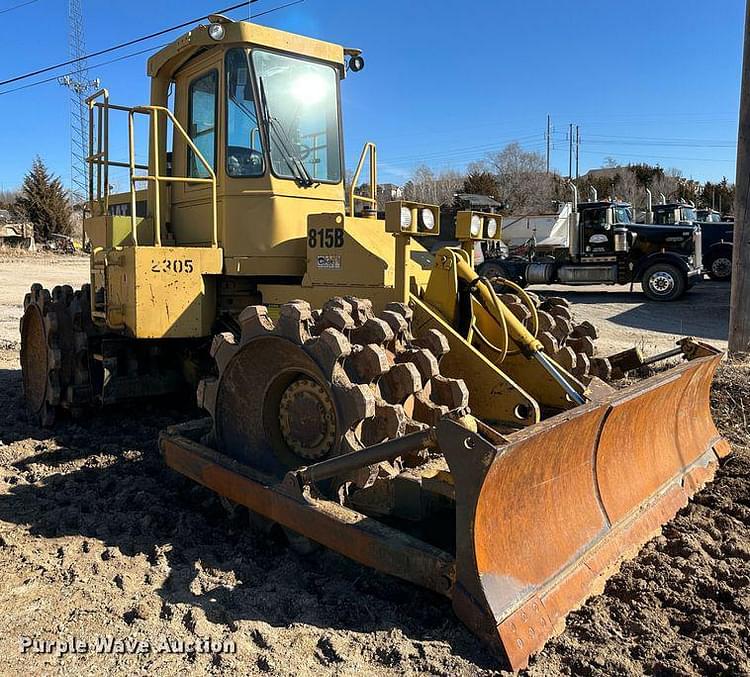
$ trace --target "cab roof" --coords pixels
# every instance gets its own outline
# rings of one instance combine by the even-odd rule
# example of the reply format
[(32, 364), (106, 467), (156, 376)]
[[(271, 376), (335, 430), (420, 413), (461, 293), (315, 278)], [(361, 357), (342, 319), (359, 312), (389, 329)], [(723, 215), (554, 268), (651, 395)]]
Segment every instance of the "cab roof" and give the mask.
[(578, 204), (579, 209), (583, 207), (589, 208), (593, 208), (620, 207), (630, 208), (631, 204), (627, 202), (620, 201), (614, 200), (599, 200), (601, 201), (591, 202), (583, 201)]
[(197, 53), (216, 46), (241, 45), (261, 47), (328, 62), (338, 68), (343, 78), (345, 74), (345, 54), (342, 46), (244, 21), (235, 22), (223, 17), (218, 21), (225, 27), (224, 38), (218, 41), (211, 38), (208, 32), (208, 25), (200, 25), (184, 34), (149, 58), (146, 72), (151, 77), (170, 75), (189, 59)]
[(682, 207), (694, 209), (695, 207), (689, 203), (681, 202), (670, 202), (666, 203), (661, 203), (653, 205), (653, 210), (656, 211), (669, 209), (673, 209)]

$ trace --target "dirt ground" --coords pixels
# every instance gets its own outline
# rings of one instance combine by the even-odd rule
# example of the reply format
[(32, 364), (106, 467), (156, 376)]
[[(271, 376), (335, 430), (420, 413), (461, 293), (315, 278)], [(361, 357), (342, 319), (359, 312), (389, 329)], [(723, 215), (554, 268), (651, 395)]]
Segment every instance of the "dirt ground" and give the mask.
[[(82, 283), (87, 277), (86, 259), (0, 261), (0, 532), (0, 674), (30, 674), (403, 675), (498, 675), (499, 664), (455, 618), (448, 601), (322, 550), (306, 557), (248, 527), (240, 514), (230, 519), (214, 495), (164, 468), (156, 448), (157, 431), (196, 412), (153, 407), (108, 413), (78, 424), (68, 422), (51, 432), (27, 424), (23, 412), (17, 346), (21, 299), (32, 281)], [(568, 617), (567, 629), (530, 662), (528, 675), (653, 675), (750, 674), (750, 457), (746, 409), (750, 404), (750, 364), (724, 365), (714, 387), (713, 406), (717, 421), (736, 449), (710, 485), (609, 581), (605, 591)], [(634, 297), (600, 298), (599, 307), (590, 291), (566, 291), (580, 317), (606, 321), (613, 344), (642, 336), (660, 349), (672, 346), (674, 324), (658, 335), (652, 328), (665, 311)], [(117, 640), (110, 653), (44, 653), (44, 640)], [(686, 333), (721, 340), (688, 301), (670, 317), (685, 316)], [(689, 297), (712, 309), (728, 294), (727, 288), (706, 284)], [(187, 652), (157, 651), (165, 640), (187, 643)], [(220, 651), (222, 642), (234, 642), (235, 653)], [(206, 636), (218, 645), (205, 647), (199, 640)], [(22, 653), (23, 638), (36, 642)]]
[(577, 316), (593, 322), (601, 332), (596, 346), (604, 356), (637, 345), (646, 354), (655, 354), (673, 348), (676, 339), (687, 336), (703, 339), (720, 348), (726, 349), (729, 318), (729, 306), (730, 284), (723, 282), (715, 282), (707, 279), (697, 284), (678, 301), (667, 303), (647, 302), (640, 290), (640, 284), (635, 285), (632, 293), (627, 286), (585, 286), (575, 287), (556, 285), (530, 287), (535, 293), (544, 294), (554, 293), (567, 299), (572, 305)]

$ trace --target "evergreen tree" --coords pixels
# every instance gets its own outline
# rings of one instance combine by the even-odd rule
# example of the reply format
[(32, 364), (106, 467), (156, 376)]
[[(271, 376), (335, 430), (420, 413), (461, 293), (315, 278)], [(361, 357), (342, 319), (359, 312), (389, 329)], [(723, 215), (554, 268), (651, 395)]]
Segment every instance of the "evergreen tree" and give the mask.
[(490, 171), (473, 171), (468, 174), (464, 180), (463, 189), (464, 193), (484, 195), (494, 198), (498, 193), (498, 185), (496, 177)]
[(37, 156), (34, 160), (31, 169), (24, 179), (21, 195), (16, 204), (18, 209), (34, 224), (36, 237), (42, 240), (47, 239), (51, 233), (56, 233), (69, 235), (71, 231), (71, 207), (65, 190), (59, 177), (53, 176), (47, 168), (41, 158)]

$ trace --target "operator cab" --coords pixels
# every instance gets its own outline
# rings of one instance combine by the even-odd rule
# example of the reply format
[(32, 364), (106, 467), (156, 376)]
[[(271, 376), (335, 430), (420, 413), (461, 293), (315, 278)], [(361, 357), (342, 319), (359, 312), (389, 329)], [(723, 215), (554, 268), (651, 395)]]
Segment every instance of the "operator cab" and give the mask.
[[(197, 245), (209, 241), (210, 225), (214, 220), (227, 269), (239, 275), (303, 278), (307, 264), (306, 242), (308, 218), (311, 214), (345, 212), (340, 82), (348, 71), (362, 68), (358, 50), (345, 50), (341, 46), (291, 34), (247, 22), (235, 22), (213, 15), (209, 26), (200, 26), (151, 57), (148, 66), (151, 83), (151, 105), (171, 109), (176, 121), (171, 135), (164, 120), (154, 144), (154, 129), (150, 131), (151, 159), (156, 148), (162, 169), (170, 157), (170, 176), (161, 189), (163, 239), (182, 245)], [(154, 209), (156, 186), (148, 184), (148, 217)]]

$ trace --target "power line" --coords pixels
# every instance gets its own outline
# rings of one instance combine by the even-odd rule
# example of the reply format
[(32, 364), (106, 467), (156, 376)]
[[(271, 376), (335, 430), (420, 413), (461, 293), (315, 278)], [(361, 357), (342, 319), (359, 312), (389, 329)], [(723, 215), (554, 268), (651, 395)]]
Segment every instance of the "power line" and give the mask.
[(706, 142), (724, 142), (724, 140), (693, 139), (676, 137), (671, 139), (668, 137), (644, 137), (640, 136), (618, 135), (594, 134), (589, 134), (590, 137), (613, 139), (643, 140), (648, 141), (660, 141), (667, 140), (685, 142), (699, 142), (697, 143)]
[[(400, 155), (391, 159), (409, 159), (413, 157), (425, 157), (437, 155), (444, 155), (473, 151), (479, 151), (496, 148), (501, 144), (506, 144), (514, 141), (541, 140), (541, 135), (537, 132), (533, 132), (520, 135), (515, 134), (499, 140), (486, 142), (481, 144), (461, 146), (450, 148), (443, 148), (439, 150), (426, 150), (420, 153), (417, 149), (413, 149), (415, 154), (410, 154), (406, 156)], [(435, 148), (434, 143), (430, 147)]]
[(617, 141), (613, 140), (607, 140), (587, 139), (586, 145), (609, 146), (617, 147), (622, 146), (645, 147), (687, 148), (703, 148), (707, 149), (716, 148), (723, 148), (732, 149), (736, 147), (736, 143), (686, 143), (666, 141), (662, 142)]
[(29, 0), (19, 4), (0, 10), (0, 14), (4, 14), (12, 11), (35, 3), (40, 0)]
[[(300, 4), (306, 0), (294, 0), (287, 3), (264, 11), (259, 13), (252, 16), (252, 19), (256, 19), (267, 14), (292, 6)], [(258, 0), (248, 0), (249, 1), (243, 4), (251, 5)], [(222, 10), (225, 11), (232, 11), (230, 10)]]
[[(4, 80), (0, 82), (0, 86), (2, 86), (32, 77), (88, 59), (103, 55), (165, 34), (188, 26), (196, 23), (216, 13), (226, 13), (257, 2), (259, 0), (245, 0), (245, 2), (239, 3), (229, 7), (221, 9), (208, 15), (204, 15), (171, 27), (163, 29), (148, 35), (133, 39), (123, 43), (76, 58)], [(285, 6), (296, 4), (303, 0), (296, 0), (298, 1)]]
[[(516, 142), (521, 142), (522, 138), (499, 140), (499, 141), (485, 146), (475, 147), (459, 148), (444, 152), (431, 153), (403, 156), (389, 157), (386, 152), (380, 151), (387, 165), (397, 168), (411, 166), (419, 162), (435, 164), (443, 162), (460, 162), (464, 160), (477, 159), (480, 152), (498, 150), (504, 145)], [(525, 151), (542, 151), (545, 143), (538, 133), (528, 136), (539, 139), (533, 143), (525, 142), (520, 144)]]
[[(136, 52), (98, 63), (86, 68), (69, 71), (61, 75), (52, 76), (47, 78), (6, 90), (0, 92), (0, 96), (12, 93), (54, 81), (58, 81), (60, 77), (76, 75), (81, 73), (86, 70), (95, 69), (141, 55), (165, 47), (171, 43), (167, 42), (145, 48)], [(274, 7), (254, 15), (254, 19), (267, 14), (304, 2), (306, 0), (294, 0), (294, 2), (290, 2), (280, 6)], [(232, 11), (224, 9), (222, 12)], [(246, 6), (246, 2), (240, 6)], [(253, 3), (258, 0), (252, 0)]]
[(166, 46), (171, 43), (163, 43), (163, 44), (149, 47), (139, 51), (125, 55), (109, 60), (98, 63), (85, 69), (79, 69), (72, 71), (68, 71), (61, 76), (57, 75), (41, 80), (37, 81), (0, 92), (0, 96), (12, 93), (46, 83), (58, 81), (60, 77), (78, 75), (86, 70), (95, 69), (144, 54)]
[[(695, 161), (710, 162), (734, 162), (735, 158), (728, 159), (722, 158), (702, 158), (678, 156), (668, 156), (633, 154), (614, 153), (614, 155), (621, 158), (640, 159), (658, 159)], [(603, 151), (583, 150), (580, 152), (590, 155), (603, 156)]]
[(631, 146), (646, 147), (651, 146), (701, 148), (735, 148), (736, 142), (728, 141), (710, 139), (666, 138), (612, 135), (598, 134), (590, 134), (588, 139), (586, 145)]

